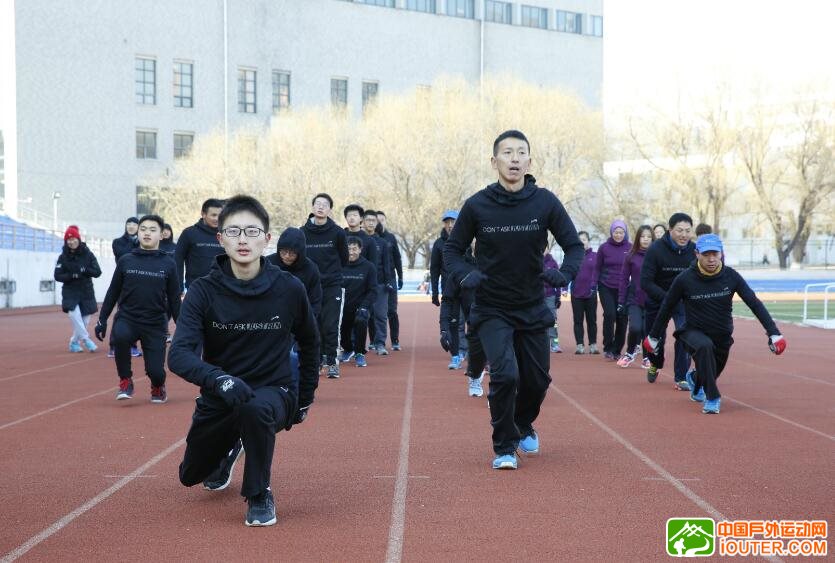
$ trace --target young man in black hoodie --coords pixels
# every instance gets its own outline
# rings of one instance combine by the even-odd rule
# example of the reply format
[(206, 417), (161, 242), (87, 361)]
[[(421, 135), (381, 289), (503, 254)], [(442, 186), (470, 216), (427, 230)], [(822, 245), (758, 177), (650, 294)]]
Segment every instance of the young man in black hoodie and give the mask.
[(347, 238), (353, 236), (359, 238), (362, 244), (362, 256), (371, 263), (376, 266), (378, 262), (377, 249), (376, 245), (370, 243), (369, 236), (365, 231), (363, 227), (363, 218), (365, 214), (365, 210), (357, 203), (348, 205), (344, 208), (343, 213), (347, 226), (344, 230)]
[[(179, 469), (180, 482), (190, 487), (205, 480), (228, 460), (240, 437), (246, 453), (241, 494), (249, 500), (245, 523), (249, 526), (268, 526), (276, 523), (275, 502), (269, 485), (276, 433), (304, 420), (313, 401), (318, 381), (318, 331), (305, 289), (299, 280), (269, 263), (262, 255), (270, 239), (268, 213), (255, 198), (239, 195), (229, 199), (220, 216), (218, 240), (223, 244), (225, 255), (219, 255), (209, 274), (193, 283), (183, 303), (182, 315), (169, 354), (169, 366), (174, 373), (200, 387), (183, 461)], [(295, 379), (290, 369), (289, 350), (294, 338), (299, 344), (300, 375)]]
[(768, 337), (768, 345), (773, 353), (780, 354), (786, 349), (786, 342), (767, 310), (745, 281), (736, 271), (722, 263), (723, 247), (721, 239), (716, 234), (706, 234), (699, 237), (695, 245), (696, 261), (686, 270), (675, 278), (665, 296), (652, 326), (644, 342), (645, 349), (651, 352), (658, 350), (669, 319), (678, 305), (683, 302), (686, 313), (686, 322), (673, 334), (694, 358), (696, 370), (687, 374), (691, 401), (703, 403), (702, 413), (715, 414), (720, 413), (721, 397), (716, 382), (725, 367), (733, 341), (732, 301), (734, 294), (739, 295), (761, 323)]
[(322, 305), (319, 317), (319, 330), (321, 338), (321, 350), (322, 364), (327, 366), (327, 375), (332, 378), (338, 377), (339, 373), (337, 354), (339, 331), (343, 301), (342, 278), (342, 268), (348, 263), (348, 252), (345, 232), (328, 216), (333, 207), (333, 200), (327, 193), (319, 193), (312, 200), (312, 216), (301, 228), (304, 232), (308, 257), (318, 266), (321, 277), (322, 293)]
[(176, 243), (174, 240), (173, 230), (170, 224), (166, 223), (164, 226), (159, 248), (164, 252), (174, 258), (174, 254), (176, 250)]
[(397, 240), (394, 234), (386, 228), (387, 216), (382, 210), (377, 210), (378, 228), (380, 237), (387, 243), (385, 250), (387, 257), (384, 262), (389, 270), (385, 273), (388, 280), (386, 285), (388, 301), (388, 309), (387, 314), (389, 325), (389, 334), (393, 351), (398, 351), (402, 349), (399, 339), (399, 317), (397, 309), (398, 303), (398, 292), (403, 286), (403, 278), (402, 259)]
[(203, 202), (201, 209), (201, 218), (193, 225), (183, 230), (177, 242), (174, 256), (182, 292), (185, 292), (193, 281), (209, 273), (216, 256), (223, 253), (223, 247), (218, 241), (218, 218), (223, 206), (223, 201), (211, 198)]
[[(645, 326), (652, 326), (667, 292), (677, 276), (690, 267), (694, 260), (695, 246), (691, 239), (692, 221), (691, 217), (683, 212), (673, 213), (669, 220), (669, 230), (662, 237), (651, 244), (645, 255), (640, 274), (640, 286), (647, 295), (645, 310)], [(686, 380), (686, 375), (690, 362), (690, 358), (682, 342), (677, 340), (675, 344), (674, 373), (675, 386), (678, 390), (687, 391), (689, 387)], [(650, 366), (647, 372), (647, 381), (652, 384), (657, 378), (658, 372), (663, 368), (665, 359), (664, 354), (665, 335), (662, 335), (657, 354), (649, 354)], [(680, 302), (673, 311), (671, 316), (676, 330), (680, 330), (685, 322), (685, 310)], [(667, 333), (665, 324), (663, 333)]]
[(305, 236), (301, 229), (289, 227), (278, 237), (277, 252), (267, 257), (268, 262), (291, 274), (298, 278), (304, 286), (314, 315), (318, 318), (321, 310), (322, 298), (322, 291), (320, 275), (317, 265), (306, 255), (306, 243)]
[(343, 286), (345, 290), (345, 304), (341, 326), (341, 342), (343, 349), (342, 362), (348, 362), (353, 357), (357, 367), (366, 367), (366, 344), (368, 324), (372, 307), (376, 297), (378, 286), (376, 276), (376, 267), (362, 256), (362, 240), (357, 237), (349, 236), (347, 240), (349, 255), (349, 262), (343, 269)]
[(107, 331), (107, 321), (117, 302), (119, 307), (115, 317), (112, 331), (117, 371), (120, 381), (116, 400), (132, 399), (134, 389), (131, 365), (131, 343), (141, 340), (146, 373), (151, 381), (151, 403), (163, 403), (167, 401), (164, 364), (165, 356), (165, 342), (169, 317), (177, 321), (180, 306), (179, 287), (175, 266), (171, 258), (158, 248), (164, 223), (160, 216), (146, 215), (139, 220), (139, 247), (119, 260), (103, 303), (95, 330), (96, 337), (102, 342)]
[(125, 223), (125, 229), (123, 235), (117, 238), (112, 241), (112, 249), (116, 262), (123, 256), (129, 253), (139, 245), (137, 232), (140, 223), (136, 217), (129, 217)]
[[(549, 373), (550, 355), (547, 329), (556, 321), (544, 301), (543, 280), (556, 287), (566, 286), (576, 273), (583, 255), (583, 248), (573, 223), (559, 200), (548, 190), (536, 186), (535, 178), (527, 174), (530, 163), (530, 144), (520, 131), (505, 131), (494, 141), (491, 163), (499, 179), (466, 200), (444, 249), (444, 261), (452, 276), (458, 278), (462, 287), (475, 289), (475, 301), (470, 311), (470, 325), (480, 339), (490, 366), (489, 402), (493, 429), (494, 469), (517, 469), (516, 449), (527, 455), (539, 453), (539, 437), (533, 427), (551, 380)], [(542, 251), (550, 231), (565, 253), (561, 269), (543, 270)], [(464, 254), (475, 237), (477, 251), (475, 269), (465, 261)]]
[(377, 272), (377, 289), (372, 311), (372, 316), (369, 325), (370, 348), (375, 351), (377, 355), (382, 356), (388, 355), (388, 351), (385, 346), (388, 330), (388, 285), (389, 256), (387, 249), (388, 244), (379, 234), (377, 230), (378, 222), (376, 210), (366, 209), (363, 216), (363, 229), (368, 237), (371, 244), (375, 246), (377, 258), (376, 264)]
[[(458, 293), (455, 288), (449, 288), (450, 276), (443, 266), (443, 249), (458, 216), (458, 212), (454, 210), (446, 210), (441, 217), (443, 225), (439, 238), (433, 243), (430, 259), (430, 279), (433, 304), (441, 308), (439, 317), (441, 347), (452, 355), (447, 369), (461, 369), (464, 357), (461, 353), (461, 334), (466, 323), (461, 314), (463, 304), (458, 298)], [(439, 289), (443, 301), (439, 297)]]

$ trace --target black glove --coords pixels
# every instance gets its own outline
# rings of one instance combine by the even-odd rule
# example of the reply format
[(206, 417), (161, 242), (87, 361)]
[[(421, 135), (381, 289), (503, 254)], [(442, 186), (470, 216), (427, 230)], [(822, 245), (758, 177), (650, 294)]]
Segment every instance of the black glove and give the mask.
[(398, 279), (397, 285), (397, 289), (400, 290), (402, 290), (403, 286), (403, 279)]
[(440, 303), (439, 296), (437, 293), (433, 293), (432, 295), (431, 302), (436, 306), (440, 306)]
[(358, 308), (355, 314), (355, 322), (363, 323), (368, 322), (370, 316), (369, 311), (365, 308)]
[(488, 277), (480, 271), (476, 269), (474, 269), (465, 276), (460, 283), (460, 286), (465, 289), (475, 289), (482, 283), (488, 279)]
[(559, 270), (554, 268), (544, 270), (541, 275), (540, 273), (540, 278), (553, 287), (558, 288), (567, 285), (567, 281), (563, 274)]
[(97, 339), (103, 342), (106, 334), (107, 328), (107, 323), (105, 320), (99, 319), (95, 326), (94, 333)]
[(617, 317), (618, 316), (626, 316), (627, 312), (625, 304), (618, 304), (616, 310)]
[(446, 331), (441, 331), (440, 336), (440, 344), (443, 349), (443, 350), (448, 352), (450, 349), (450, 344), (448, 334)]
[(230, 408), (248, 402), (254, 395), (252, 389), (242, 380), (234, 376), (223, 374), (225, 375), (218, 376), (215, 380), (213, 389), (224, 401)]
[(294, 417), (293, 424), (301, 424), (307, 418), (309, 411), (310, 405), (299, 408), (296, 413)]

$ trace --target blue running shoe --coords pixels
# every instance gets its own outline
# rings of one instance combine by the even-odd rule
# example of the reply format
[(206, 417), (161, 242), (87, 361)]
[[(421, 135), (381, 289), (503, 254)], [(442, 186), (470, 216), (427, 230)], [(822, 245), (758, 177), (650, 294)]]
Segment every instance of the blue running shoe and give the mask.
[(341, 363), (345, 363), (350, 361), (354, 355), (354, 352), (352, 352), (344, 351), (341, 355), (339, 359), (340, 364)]
[(131, 356), (134, 357), (141, 357), (143, 354), (141, 350), (137, 347), (132, 346), (131, 349)]
[(81, 347), (77, 342), (74, 341), (69, 344), (69, 352), (76, 353), (84, 352), (83, 351)]
[(355, 361), (356, 367), (366, 367), (367, 365), (366, 359), (364, 354), (356, 354), (355, 357)]
[(515, 470), (518, 466), (517, 459), (515, 454), (505, 454), (503, 455), (497, 455), (492, 464), (492, 469), (507, 470)]
[(720, 410), (721, 402), (721, 397), (713, 400), (709, 400), (705, 399), (703, 408), (702, 412), (705, 414), (719, 414)]
[(90, 352), (94, 352), (98, 349), (97, 345), (89, 338), (83, 339), (83, 343), (86, 349)]
[(456, 369), (461, 369), (462, 360), (461, 360), (460, 356), (454, 355), (456, 356), (452, 356), (451, 360), (447, 368), (451, 370)]
[(532, 431), (530, 435), (522, 437), (519, 443), (519, 449), (521, 453), (528, 456), (539, 454), (539, 441), (538, 436), (535, 431)]
[(694, 381), (695, 369), (690, 369), (686, 374), (686, 380), (690, 388), (690, 400), (694, 402), (705, 402), (705, 393), (703, 388), (699, 388), (698, 392), (696, 392), (696, 385)]

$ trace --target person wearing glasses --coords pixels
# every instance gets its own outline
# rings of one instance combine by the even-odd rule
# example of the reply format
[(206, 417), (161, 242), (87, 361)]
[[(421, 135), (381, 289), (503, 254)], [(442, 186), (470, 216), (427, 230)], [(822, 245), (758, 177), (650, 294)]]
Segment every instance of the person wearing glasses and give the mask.
[[(217, 257), (209, 274), (194, 281), (183, 303), (182, 312), (169, 354), (169, 367), (175, 374), (201, 387), (179, 472), (180, 483), (190, 487), (225, 473), (226, 483), (214, 490), (223, 489), (231, 480), (232, 469), (242, 451), (246, 451), (241, 492), (248, 502), (245, 520), (246, 526), (270, 526), (277, 522), (270, 480), (276, 433), (305, 421), (318, 384), (318, 360), (319, 338), (315, 319), (303, 284), (294, 276), (271, 264), (263, 255), (270, 239), (268, 214), (260, 202), (250, 196), (238, 195), (229, 199), (219, 217), (218, 239), (226, 253)], [(294, 378), (290, 364), (290, 346), (295, 338), (299, 349), (299, 376)]]

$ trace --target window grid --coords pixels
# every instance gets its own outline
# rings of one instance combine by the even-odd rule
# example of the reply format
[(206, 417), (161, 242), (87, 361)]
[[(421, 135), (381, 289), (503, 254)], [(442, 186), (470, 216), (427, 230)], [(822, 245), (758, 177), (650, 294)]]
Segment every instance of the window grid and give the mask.
[(447, 0), (447, 8), (446, 13), (450, 16), (472, 19), (474, 18), (474, 0)]
[(598, 37), (603, 37), (603, 16), (596, 16), (592, 15), (591, 18), (591, 35)]
[(156, 132), (136, 130), (136, 159), (156, 159)]
[(491, 22), (508, 24), (512, 24), (512, 6), (509, 2), (505, 2), (496, 0), (485, 0), (485, 14), (484, 19)]
[(256, 113), (257, 109), (256, 102), (256, 71), (247, 69), (238, 69), (238, 110), (242, 113)]
[(272, 71), (272, 106), (274, 111), (279, 111), (290, 107), (290, 73), (281, 71)]
[(193, 143), (194, 135), (189, 133), (174, 133), (173, 137), (174, 145), (174, 158), (181, 158), (187, 156), (190, 152)]
[(548, 10), (545, 8), (523, 5), (521, 8), (521, 25), (535, 28), (548, 29)]
[(556, 27), (557, 31), (565, 32), (569, 33), (582, 34), (582, 14), (558, 10), (556, 12), (557, 20)]
[(154, 105), (156, 101), (155, 74), (156, 74), (156, 60), (152, 59), (137, 57), (135, 61), (135, 94), (137, 104), (143, 104)]
[(177, 107), (189, 108), (193, 107), (193, 63), (174, 62), (174, 106)]
[(339, 107), (343, 107), (347, 106), (347, 89), (348, 83), (347, 79), (343, 79), (331, 78), (331, 100), (332, 106)]
[(407, 0), (406, 7), (409, 10), (430, 13), (436, 13), (436, 0)]
[(378, 82), (363, 82), (362, 87), (362, 107), (364, 111), (367, 105), (373, 103), (377, 97), (378, 94), (379, 84)]

